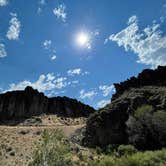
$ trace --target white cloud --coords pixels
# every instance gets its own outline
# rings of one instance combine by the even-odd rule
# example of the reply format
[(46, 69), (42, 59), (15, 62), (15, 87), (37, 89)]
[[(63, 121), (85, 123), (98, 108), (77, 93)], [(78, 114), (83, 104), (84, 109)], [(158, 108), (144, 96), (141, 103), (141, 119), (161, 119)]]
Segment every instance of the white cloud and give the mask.
[(66, 6), (63, 4), (60, 5), (56, 8), (53, 10), (54, 15), (59, 19), (60, 19), (64, 22), (66, 22), (67, 14), (65, 10), (66, 10)]
[(21, 26), (21, 22), (18, 20), (17, 15), (18, 14), (12, 13), (11, 14), (12, 17), (9, 23), (10, 25), (8, 30), (6, 36), (9, 40), (18, 40), (19, 38), (20, 30)]
[(37, 11), (37, 15), (38, 13), (40, 15), (42, 11), (42, 8), (40, 7), (38, 7)]
[(67, 78), (65, 77), (61, 77), (59, 78), (58, 78), (52, 82), (56, 83), (55, 84), (55, 88), (60, 89), (61, 89), (67, 86), (67, 81), (66, 83)]
[(44, 7), (46, 5), (46, 1), (44, 0), (39, 0), (38, 3), (39, 5), (37, 11), (38, 14), (42, 14), (41, 13), (43, 9), (43, 5)]
[(49, 51), (50, 52), (51, 52), (50, 56), (49, 56), (52, 61), (53, 61), (57, 58), (56, 54), (56, 50), (52, 48), (52, 41), (50, 40), (45, 40), (42, 44), (42, 45), (44, 49)]
[(96, 93), (98, 92), (93, 91), (95, 90), (88, 91), (86, 92), (83, 88), (80, 92), (80, 97), (81, 99), (85, 99), (86, 98), (91, 99), (98, 94)]
[(51, 58), (52, 61), (56, 59), (58, 57), (56, 55), (52, 55)]
[(44, 0), (39, 0), (39, 4), (42, 5), (46, 5), (46, 1)]
[(70, 81), (69, 80), (68, 85), (71, 85), (71, 87), (76, 87), (76, 85), (80, 82), (77, 80), (72, 80), (74, 81)]
[(87, 71), (86, 71), (82, 73), (83, 77), (85, 75), (89, 75), (91, 73)]
[(43, 43), (44, 50), (45, 49), (50, 49), (51, 45), (52, 45), (52, 41), (50, 40), (45, 40)]
[(54, 90), (50, 91), (47, 95), (49, 97), (57, 96), (58, 95), (63, 94), (67, 91), (64, 90), (60, 91), (55, 91)]
[(34, 89), (38, 89), (41, 92), (49, 92), (56, 89), (61, 89), (67, 86), (67, 81), (66, 83), (67, 78), (66, 77), (62, 77), (56, 78), (56, 76), (52, 73), (48, 73), (47, 75), (43, 75), (43, 74), (39, 76), (38, 80), (37, 80), (33, 82), (29, 81), (30, 80), (25, 80), (15, 84), (15, 83), (10, 84), (8, 89), (3, 92), (17, 90), (21, 90), (25, 89), (26, 86), (30, 86), (34, 88)]
[(126, 52), (130, 50), (134, 52), (134, 53), (138, 55), (138, 60), (137, 62), (155, 67), (159, 65), (166, 65), (166, 38), (160, 29), (159, 30), (160, 26), (161, 25), (154, 23), (150, 26), (148, 26), (141, 31), (140, 32), (140, 28), (138, 25), (138, 18), (135, 16), (133, 16), (129, 18), (127, 27), (116, 34), (114, 34), (110, 35), (109, 40), (116, 42), (119, 46), (123, 46)]
[(90, 72), (86, 71), (83, 72), (81, 68), (74, 68), (76, 69), (71, 69), (67, 71), (68, 76), (82, 75), (83, 76), (90, 74)]
[(7, 53), (5, 49), (5, 45), (2, 43), (0, 43), (0, 58), (6, 57), (7, 55)]
[(77, 80), (75, 80), (70, 83), (72, 84), (78, 84), (80, 82)]
[(102, 100), (97, 103), (97, 108), (102, 108), (111, 102), (109, 101), (111, 100)]
[(98, 29), (97, 29), (93, 32), (91, 32), (91, 35), (95, 37), (95, 36), (99, 36), (100, 33)]
[(111, 86), (107, 85), (101, 85), (103, 86), (99, 86), (99, 88), (102, 92), (104, 97), (108, 96), (110, 93), (115, 91), (114, 86), (115, 85), (109, 85)]
[(160, 19), (161, 23), (164, 23), (166, 19), (166, 4), (164, 4), (161, 11), (161, 15)]
[(8, 0), (0, 0), (0, 6), (6, 6), (8, 4)]
[(55, 78), (54, 73), (48, 73), (47, 76), (47, 81), (53, 81)]
[(77, 69), (71, 69), (67, 71), (67, 73), (69, 76), (80, 75), (82, 71), (80, 68), (75, 68)]
[(128, 25), (129, 25), (138, 21), (137, 17), (138, 16), (135, 15), (131, 16), (128, 20)]
[(107, 38), (104, 40), (104, 44), (107, 44), (109, 40), (109, 38)]

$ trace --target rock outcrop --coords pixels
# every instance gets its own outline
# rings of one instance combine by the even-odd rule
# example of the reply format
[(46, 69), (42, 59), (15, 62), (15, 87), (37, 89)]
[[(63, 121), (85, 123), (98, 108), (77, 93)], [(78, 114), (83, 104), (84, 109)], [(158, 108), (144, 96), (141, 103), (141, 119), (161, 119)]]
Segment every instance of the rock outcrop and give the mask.
[[(85, 136), (83, 142), (85, 145), (94, 147), (96, 146), (105, 147), (110, 144), (132, 144), (139, 149), (156, 149), (161, 148), (166, 146), (166, 83), (166, 67), (160, 67), (155, 70), (145, 70), (139, 74), (138, 78), (131, 79), (120, 84), (117, 84), (119, 89), (118, 90), (116, 86), (117, 91), (112, 100), (112, 102), (105, 107), (96, 112), (89, 117), (87, 122)], [(139, 82), (139, 84), (135, 84), (134, 82)]]
[(119, 96), (125, 91), (131, 88), (138, 88), (140, 87), (149, 85), (153, 86), (166, 86), (166, 66), (159, 66), (156, 70), (148, 69), (143, 70), (137, 77), (132, 77), (129, 79), (123, 82), (114, 84), (116, 91), (116, 93), (117, 94), (113, 95), (112, 100)]
[(15, 91), (4, 93), (5, 94), (0, 94), (0, 121), (7, 120), (17, 119), (28, 118), (32, 116), (36, 116), (42, 114), (42, 113), (51, 114), (56, 114), (60, 116), (73, 117), (86, 117), (88, 116), (95, 111), (93, 108), (78, 101), (74, 99), (72, 99), (65, 97), (58, 97), (50, 98), (46, 97), (43, 93), (40, 93), (36, 90), (30, 87), (26, 87), (25, 90), (21, 91)]
[(52, 114), (56, 114), (60, 116), (73, 117), (87, 117), (92, 113), (94, 113), (94, 109), (91, 107), (80, 102), (75, 99), (73, 99), (66, 97), (52, 97), (54, 98), (49, 98), (48, 107), (48, 112)]

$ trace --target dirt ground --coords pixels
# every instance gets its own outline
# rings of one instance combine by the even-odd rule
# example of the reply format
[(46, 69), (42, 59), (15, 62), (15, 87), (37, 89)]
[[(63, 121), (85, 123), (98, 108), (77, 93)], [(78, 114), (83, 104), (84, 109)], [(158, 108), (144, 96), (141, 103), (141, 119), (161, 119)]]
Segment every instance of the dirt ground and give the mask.
[(41, 134), (45, 129), (50, 130), (54, 130), (58, 128), (63, 130), (64, 133), (67, 137), (74, 133), (76, 130), (84, 126), (85, 120), (86, 119), (79, 118), (75, 119), (67, 118), (59, 118), (55, 116), (44, 116), (40, 117), (40, 124), (38, 117), (36, 123), (34, 119), (27, 120), (24, 122), (16, 126), (11, 126), (1, 125), (0, 128), (0, 166), (27, 166), (30, 160), (35, 147), (35, 145), (41, 138)]

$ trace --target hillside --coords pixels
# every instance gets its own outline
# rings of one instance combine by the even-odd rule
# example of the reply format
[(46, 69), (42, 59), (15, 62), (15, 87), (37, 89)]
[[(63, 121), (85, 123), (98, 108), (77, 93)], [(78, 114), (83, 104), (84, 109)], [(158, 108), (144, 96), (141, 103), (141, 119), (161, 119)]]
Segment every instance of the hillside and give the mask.
[(89, 117), (86, 127), (86, 131), (84, 140), (84, 144), (91, 147), (99, 146), (101, 147), (105, 147), (110, 144), (132, 144), (137, 148), (142, 150), (153, 149), (159, 149), (166, 146), (166, 74), (166, 67), (159, 67), (155, 70), (145, 70), (138, 75), (138, 77), (133, 77), (128, 80), (123, 82), (119, 84), (115, 84), (116, 92), (113, 97), (111, 103), (106, 106), (95, 113)]
[(40, 144), (42, 135), (45, 130), (52, 132), (54, 132), (58, 129), (62, 130), (64, 133), (66, 137), (70, 137), (76, 130), (82, 128), (85, 124), (86, 118), (72, 118), (58, 117), (55, 115), (48, 115), (44, 114), (39, 116), (33, 117), (27, 119), (23, 122), (19, 124), (10, 126), (8, 125), (0, 125), (0, 166), (5, 166), (9, 165), (14, 166), (26, 166), (31, 160), (35, 149), (37, 144)]
[(0, 166), (4, 166), (8, 165), (15, 166), (21, 166), (28, 165), (32, 158), (35, 148), (36, 144), (40, 144), (43, 132), (46, 130), (50, 132), (56, 132), (57, 128), (63, 131), (65, 136), (70, 137), (78, 129), (84, 127), (86, 120), (89, 115), (95, 111), (93, 108), (78, 101), (67, 97), (55, 97), (49, 98), (42, 93), (40, 93), (36, 90), (31, 87), (26, 87), (25, 90), (8, 92), (0, 95)]
[(166, 163), (165, 153), (166, 141), (166, 89), (165, 80), (166, 67), (159, 67), (155, 70), (145, 70), (136, 77), (127, 80), (119, 84), (115, 84), (116, 92), (113, 97), (111, 103), (101, 109), (96, 111), (91, 107), (76, 100), (65, 97), (57, 97), (49, 98), (28, 86), (24, 91), (17, 91), (9, 92), (0, 95), (0, 166), (8, 165), (17, 166), (41, 166), (46, 162), (50, 162), (49, 166), (53, 166), (57, 164), (71, 166), (80, 165), (91, 166), (95, 165), (104, 166), (108, 165), (113, 166), (115, 165), (120, 166), (124, 163), (124, 166), (135, 165), (141, 166), (146, 165), (155, 166), (159, 163), (165, 165)]

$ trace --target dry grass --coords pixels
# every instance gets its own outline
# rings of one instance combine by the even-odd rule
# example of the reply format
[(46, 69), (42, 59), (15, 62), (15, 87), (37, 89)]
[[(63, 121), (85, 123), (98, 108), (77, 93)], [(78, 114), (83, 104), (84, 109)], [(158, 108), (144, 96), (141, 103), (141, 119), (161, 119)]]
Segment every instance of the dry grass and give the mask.
[(53, 130), (59, 128), (63, 130), (65, 135), (69, 136), (74, 133), (76, 129), (83, 127), (85, 122), (85, 119), (81, 118), (74, 119), (68, 118), (61, 118), (57, 117), (54, 115), (44, 115), (39, 118), (43, 121), (39, 124), (31, 123), (28, 122), (22, 123), (16, 126), (0, 126), (0, 166), (24, 166), (28, 165), (29, 161), (31, 160), (32, 152), (34, 151), (35, 143), (39, 142), (41, 138), (41, 134), (44, 129)]

